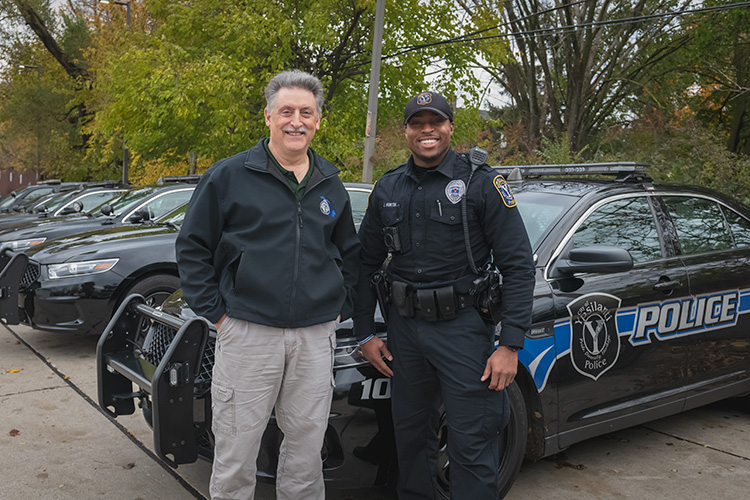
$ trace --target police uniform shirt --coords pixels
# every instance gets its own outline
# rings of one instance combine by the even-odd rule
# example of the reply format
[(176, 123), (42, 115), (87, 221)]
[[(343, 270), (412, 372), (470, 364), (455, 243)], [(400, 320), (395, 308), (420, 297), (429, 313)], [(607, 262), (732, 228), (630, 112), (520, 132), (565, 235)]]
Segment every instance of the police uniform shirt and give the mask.
[[(468, 261), (462, 219), (461, 198), (466, 195), (471, 166), (465, 155), (457, 155), (451, 148), (443, 161), (436, 169), (418, 173), (412, 159), (381, 177), (377, 182), (369, 199), (368, 208), (359, 232), (362, 249), (362, 267), (354, 316), (356, 337), (363, 338), (374, 332), (373, 312), (375, 308), (375, 296), (369, 285), (369, 277), (379, 269), (388, 254), (383, 235), (383, 228), (398, 228), (401, 250), (393, 252), (387, 271), (391, 279), (406, 282), (417, 288), (433, 288), (453, 284), (457, 293), (467, 293), (474, 276)], [(527, 234), (508, 183), (488, 166), (477, 169), (469, 184), (467, 200), (467, 218), (473, 257), (479, 270), (494, 254), (494, 260), (503, 277), (503, 296), (504, 306), (501, 345), (523, 346), (523, 338), (530, 325), (534, 275), (533, 259)]]

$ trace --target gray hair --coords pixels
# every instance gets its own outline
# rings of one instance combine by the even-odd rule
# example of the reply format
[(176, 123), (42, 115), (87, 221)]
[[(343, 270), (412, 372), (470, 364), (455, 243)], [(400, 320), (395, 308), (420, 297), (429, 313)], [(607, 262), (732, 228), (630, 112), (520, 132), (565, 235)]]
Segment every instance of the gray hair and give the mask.
[(273, 110), (279, 90), (283, 88), (298, 88), (310, 91), (313, 95), (315, 100), (318, 115), (320, 116), (324, 99), (324, 90), (321, 81), (316, 77), (300, 70), (294, 69), (295, 70), (284, 71), (278, 74), (270, 80), (265, 90), (266, 106), (269, 112)]

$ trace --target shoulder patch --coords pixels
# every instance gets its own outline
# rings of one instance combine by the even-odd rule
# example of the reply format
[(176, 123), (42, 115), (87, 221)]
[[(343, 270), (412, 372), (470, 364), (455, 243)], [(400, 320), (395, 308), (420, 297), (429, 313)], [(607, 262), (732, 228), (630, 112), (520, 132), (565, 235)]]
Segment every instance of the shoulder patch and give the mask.
[(508, 208), (512, 208), (516, 206), (516, 201), (510, 188), (510, 187), (503, 177), (502, 175), (497, 175), (493, 180), (493, 184), (502, 198), (504, 203)]

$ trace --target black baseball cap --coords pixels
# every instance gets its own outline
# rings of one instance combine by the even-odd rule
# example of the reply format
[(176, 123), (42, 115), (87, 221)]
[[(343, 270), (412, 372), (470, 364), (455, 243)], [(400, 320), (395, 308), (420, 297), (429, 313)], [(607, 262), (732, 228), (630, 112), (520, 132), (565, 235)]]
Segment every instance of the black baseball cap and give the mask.
[(411, 99), (407, 104), (405, 108), (404, 120), (404, 124), (408, 123), (409, 119), (416, 113), (423, 110), (427, 110), (432, 111), (453, 122), (453, 113), (450, 105), (445, 97), (438, 93), (430, 91), (426, 91), (418, 94)]

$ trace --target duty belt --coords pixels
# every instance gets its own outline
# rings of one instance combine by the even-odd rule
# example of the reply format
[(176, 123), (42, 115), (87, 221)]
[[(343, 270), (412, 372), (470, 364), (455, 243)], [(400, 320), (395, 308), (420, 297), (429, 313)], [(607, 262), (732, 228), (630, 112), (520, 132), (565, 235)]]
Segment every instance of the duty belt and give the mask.
[(406, 283), (393, 280), (391, 284), (391, 300), (402, 317), (413, 317), (418, 310), (427, 321), (449, 320), (456, 317), (459, 311), (475, 305), (477, 298), (473, 295), (456, 293), (452, 285), (437, 288), (417, 289)]

